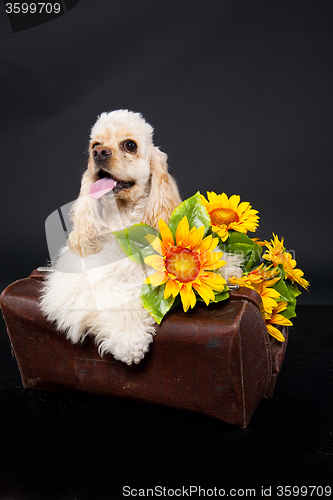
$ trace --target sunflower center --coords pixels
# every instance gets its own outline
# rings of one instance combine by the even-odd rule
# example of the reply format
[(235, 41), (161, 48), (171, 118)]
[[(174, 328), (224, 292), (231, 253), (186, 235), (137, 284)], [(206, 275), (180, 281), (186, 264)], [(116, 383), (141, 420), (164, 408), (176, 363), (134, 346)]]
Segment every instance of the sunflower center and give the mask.
[(200, 260), (198, 252), (192, 251), (188, 249), (180, 247), (172, 246), (168, 251), (165, 261), (165, 267), (168, 273), (173, 276), (179, 281), (183, 283), (187, 283), (192, 281), (196, 279), (200, 272)]
[(239, 217), (235, 211), (229, 208), (216, 208), (211, 211), (210, 214), (212, 225), (228, 225), (233, 222), (239, 222)]

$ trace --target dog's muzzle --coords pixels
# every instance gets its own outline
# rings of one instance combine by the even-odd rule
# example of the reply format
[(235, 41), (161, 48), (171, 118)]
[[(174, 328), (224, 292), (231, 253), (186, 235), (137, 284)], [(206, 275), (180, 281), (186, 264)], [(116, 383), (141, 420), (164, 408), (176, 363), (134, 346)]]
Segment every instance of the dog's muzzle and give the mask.
[(130, 181), (125, 181), (114, 178), (109, 171), (104, 168), (100, 168), (100, 169), (97, 173), (98, 178), (100, 179), (109, 178), (114, 180), (115, 181), (114, 192), (118, 192), (124, 189), (128, 189), (132, 187), (135, 183), (136, 182)]
[(97, 146), (93, 149), (92, 154), (92, 156), (94, 160), (94, 161), (99, 162), (103, 161), (109, 158), (112, 154), (111, 150), (108, 148), (101, 146)]

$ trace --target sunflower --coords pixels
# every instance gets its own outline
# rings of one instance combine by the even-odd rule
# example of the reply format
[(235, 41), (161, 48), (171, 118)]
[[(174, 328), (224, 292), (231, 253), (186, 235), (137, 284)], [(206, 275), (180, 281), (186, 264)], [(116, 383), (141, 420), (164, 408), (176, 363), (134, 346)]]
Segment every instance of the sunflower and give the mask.
[(207, 305), (216, 298), (214, 291), (221, 292), (226, 289), (226, 281), (220, 274), (213, 272), (226, 264), (221, 259), (223, 253), (214, 251), (218, 243), (218, 239), (210, 235), (203, 239), (205, 227), (193, 227), (190, 231), (186, 215), (178, 224), (175, 236), (175, 241), (170, 229), (163, 220), (158, 221), (161, 239), (153, 235), (147, 235), (146, 238), (155, 251), (160, 255), (150, 255), (144, 259), (145, 263), (152, 267), (156, 272), (148, 277), (144, 282), (156, 286), (165, 284), (164, 295), (165, 300), (171, 296), (175, 298), (179, 293), (185, 312), (196, 304), (196, 297), (194, 290), (198, 293)]
[(266, 246), (267, 241), (266, 243), (266, 241), (261, 241), (260, 238), (250, 238), (252, 241), (262, 247)]
[(270, 314), (265, 314), (266, 320), (266, 326), (269, 334), (276, 338), (276, 339), (284, 343), (285, 339), (280, 330), (272, 325), (292, 326), (292, 322), (281, 314), (278, 314), (287, 308), (288, 303), (284, 301), (280, 301), (272, 311)]
[(281, 278), (276, 278), (271, 280), (263, 281), (255, 286), (255, 290), (260, 296), (262, 300), (263, 307), (265, 314), (270, 314), (277, 305), (277, 301), (281, 296), (279, 292), (273, 288), (270, 288)]
[(222, 241), (226, 241), (229, 235), (228, 230), (234, 230), (245, 234), (249, 231), (254, 232), (258, 225), (259, 218), (256, 214), (259, 212), (252, 209), (251, 205), (247, 202), (240, 203), (240, 196), (236, 195), (231, 196), (229, 200), (225, 193), (218, 195), (213, 192), (207, 192), (208, 202), (202, 194), (201, 197), (201, 201), (207, 209), (211, 220), (212, 230), (219, 235)]
[[(263, 263), (259, 266), (259, 267), (253, 270), (248, 273), (247, 277), (251, 282), (255, 283), (259, 283), (264, 280), (269, 280), (275, 278), (279, 273), (280, 272), (278, 268), (275, 268), (271, 266), (266, 267)], [(279, 277), (275, 280), (278, 281)]]
[(284, 244), (284, 239), (279, 240), (277, 236), (273, 234), (274, 239), (270, 240), (270, 242), (265, 242), (267, 248), (267, 252), (262, 257), (267, 260), (272, 262), (274, 266), (281, 264), (283, 268), (286, 273), (286, 277), (294, 283), (295, 282), (297, 283), (307, 290), (310, 285), (308, 281), (303, 278), (304, 272), (299, 269), (295, 269), (297, 263), (290, 253), (285, 251)]
[(237, 284), (241, 287), (246, 287), (254, 290), (261, 296), (263, 307), (265, 314), (271, 314), (272, 310), (276, 307), (277, 301), (280, 297), (280, 293), (271, 287), (280, 280), (280, 276), (276, 276), (279, 272), (278, 268), (265, 267), (262, 263), (258, 268), (245, 275), (238, 279), (233, 277), (229, 279), (230, 283)]
[(304, 274), (304, 272), (300, 269), (295, 269), (296, 263), (295, 259), (293, 259), (290, 253), (286, 252), (285, 252), (283, 256), (282, 264), (284, 269), (286, 273), (286, 277), (292, 281), (297, 283), (307, 290), (310, 285), (308, 281), (307, 280), (303, 278)]
[(282, 238), (280, 242), (278, 238), (273, 232), (273, 239), (270, 240), (270, 242), (266, 241), (264, 242), (267, 249), (267, 251), (263, 256), (263, 258), (267, 260), (272, 262), (274, 266), (278, 266), (277, 265), (282, 263), (283, 253), (285, 252), (284, 243), (284, 238)]

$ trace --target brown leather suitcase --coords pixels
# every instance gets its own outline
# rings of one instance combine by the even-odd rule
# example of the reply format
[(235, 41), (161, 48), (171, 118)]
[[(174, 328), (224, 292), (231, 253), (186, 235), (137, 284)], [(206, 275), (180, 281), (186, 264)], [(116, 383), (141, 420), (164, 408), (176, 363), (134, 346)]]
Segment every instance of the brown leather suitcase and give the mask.
[(285, 352), (288, 332), (284, 329), (285, 342), (281, 343), (269, 336), (260, 310), (261, 304), (260, 296), (252, 290), (243, 288), (231, 293), (228, 300), (212, 305), (197, 304), (194, 309), (185, 314), (180, 307), (169, 312), (160, 325), (156, 325), (156, 335), (148, 353), (139, 364), (129, 366), (108, 355), (101, 358), (92, 338), (87, 337), (82, 344), (73, 344), (49, 322), (45, 318), (37, 305), (43, 277), (36, 269), (31, 275), (8, 286), (1, 295), (1, 307), (24, 387), (47, 390), (76, 390), (123, 398), (127, 398), (204, 413), (241, 427), (246, 427), (259, 403), (265, 397), (272, 397)]

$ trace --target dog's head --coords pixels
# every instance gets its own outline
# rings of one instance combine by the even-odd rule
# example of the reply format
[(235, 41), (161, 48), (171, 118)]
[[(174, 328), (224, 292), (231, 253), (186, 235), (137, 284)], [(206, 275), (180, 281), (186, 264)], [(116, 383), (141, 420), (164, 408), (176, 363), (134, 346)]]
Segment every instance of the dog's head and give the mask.
[(101, 243), (105, 235), (110, 229), (107, 221), (103, 220), (99, 206), (99, 197), (108, 204), (109, 191), (113, 194), (120, 212), (125, 213), (129, 224), (144, 222), (157, 228), (159, 219), (168, 222), (171, 213), (181, 201), (176, 183), (168, 172), (167, 155), (154, 146), (152, 141), (153, 129), (139, 114), (125, 110), (119, 110), (101, 114), (92, 129), (90, 139), (88, 168), (82, 178), (80, 195), (73, 207), (72, 215), (73, 229), (69, 237), (69, 245), (83, 255), (95, 254), (101, 247)]
[(124, 110), (119, 110), (101, 114), (92, 129), (90, 140), (88, 170), (92, 183), (104, 179), (111, 179), (115, 181), (112, 191), (117, 199), (135, 201), (144, 194), (148, 187), (151, 175), (151, 152), (153, 145), (152, 140), (153, 128), (144, 120), (140, 114)]

